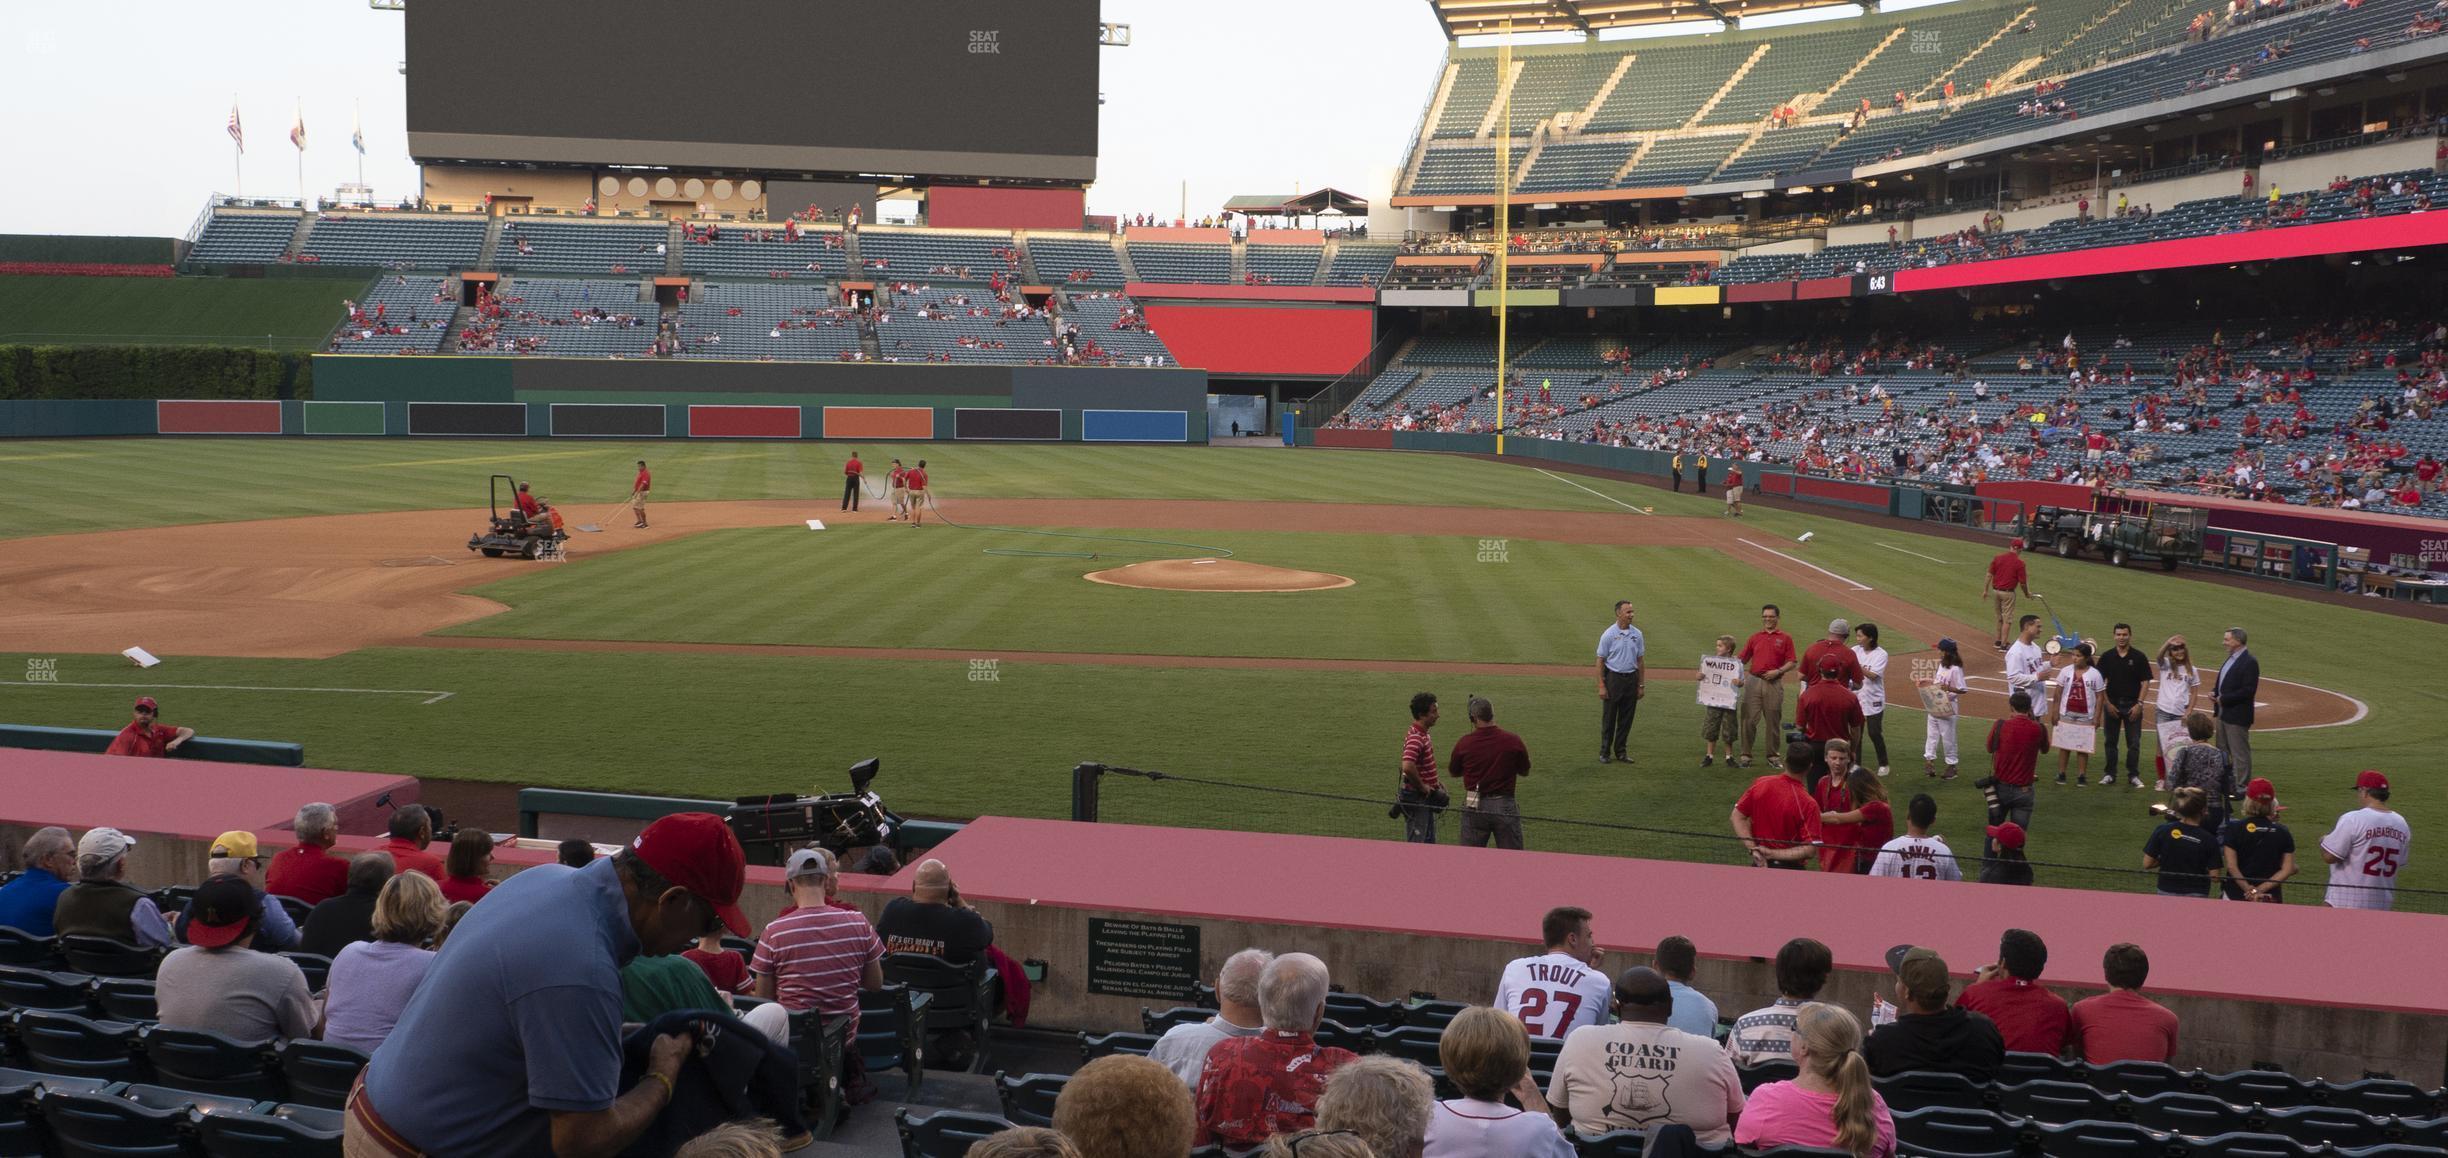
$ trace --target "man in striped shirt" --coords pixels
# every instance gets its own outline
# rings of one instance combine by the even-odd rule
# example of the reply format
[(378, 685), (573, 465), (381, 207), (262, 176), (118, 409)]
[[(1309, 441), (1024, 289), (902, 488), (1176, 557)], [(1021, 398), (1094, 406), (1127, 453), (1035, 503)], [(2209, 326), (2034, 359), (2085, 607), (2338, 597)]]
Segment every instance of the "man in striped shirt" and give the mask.
[[(883, 946), (864, 915), (857, 911), (827, 905), (826, 886), (837, 870), (832, 853), (818, 847), (794, 852), (786, 863), (786, 888), (798, 908), (767, 925), (750, 961), (755, 996), (771, 1002), (749, 1011), (741, 1020), (788, 1045), (788, 1013), (812, 1009), (826, 1018), (846, 1014), (852, 1016), (851, 1040), (855, 1040), (860, 989), (881, 989)], [(863, 1080), (863, 1073), (845, 1073), (853, 1084)], [(844, 1061), (856, 1067), (854, 1050)]]
[(1437, 810), (1447, 797), (1439, 780), (1434, 749), (1429, 732), (1439, 718), (1437, 698), (1433, 693), (1421, 692), (1412, 697), (1410, 704), (1412, 723), (1407, 734), (1401, 758), (1397, 811), (1404, 822), (1406, 842), (1435, 844)]

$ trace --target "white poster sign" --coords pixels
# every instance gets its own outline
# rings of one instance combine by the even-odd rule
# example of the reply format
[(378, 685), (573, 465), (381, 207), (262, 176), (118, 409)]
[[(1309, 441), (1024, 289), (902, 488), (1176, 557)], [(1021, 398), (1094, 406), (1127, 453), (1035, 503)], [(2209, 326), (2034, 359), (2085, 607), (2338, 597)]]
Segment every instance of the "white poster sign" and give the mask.
[(1738, 706), (1743, 669), (1740, 659), (1730, 657), (1707, 656), (1701, 658), (1697, 700), (1702, 707), (1733, 709)]

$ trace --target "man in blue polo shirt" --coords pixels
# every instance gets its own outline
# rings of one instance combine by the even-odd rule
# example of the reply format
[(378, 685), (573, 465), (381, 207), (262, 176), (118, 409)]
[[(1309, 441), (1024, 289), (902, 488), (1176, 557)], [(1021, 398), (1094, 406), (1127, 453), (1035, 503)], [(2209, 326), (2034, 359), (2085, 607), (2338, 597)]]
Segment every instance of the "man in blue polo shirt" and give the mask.
[(622, 852), (577, 870), (555, 865), (525, 869), (501, 884), (453, 932), (350, 1097), (346, 1140), (349, 1153), (594, 1156), (617, 1154), (637, 1138), (668, 1104), (691, 1038), (666, 1034), (653, 1043), (646, 1076), (624, 1093), (617, 1088), (622, 1064), (620, 967), (636, 956), (672, 954), (721, 927), (746, 936), (749, 927), (737, 904), (744, 882), (744, 854), (723, 820), (707, 813), (681, 813), (654, 822)]
[(54, 915), (59, 895), (67, 889), (77, 870), (75, 842), (66, 829), (54, 826), (42, 828), (29, 837), (21, 849), (26, 871), (0, 888), (0, 926), (14, 928), (44, 939), (55, 935)]
[(1598, 671), (1598, 690), (1602, 703), (1600, 763), (1630, 760), (1624, 748), (1640, 697), (1645, 694), (1645, 643), (1641, 632), (1633, 624), (1634, 612), (1630, 601), (1617, 601), (1614, 607), (1615, 621), (1603, 631), (1597, 647)]

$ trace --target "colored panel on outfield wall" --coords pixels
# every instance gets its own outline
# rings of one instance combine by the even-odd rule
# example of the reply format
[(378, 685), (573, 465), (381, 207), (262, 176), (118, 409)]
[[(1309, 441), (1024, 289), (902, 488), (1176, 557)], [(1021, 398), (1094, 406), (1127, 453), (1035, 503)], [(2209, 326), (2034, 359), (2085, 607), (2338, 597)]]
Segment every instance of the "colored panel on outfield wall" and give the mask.
[(1312, 444), (1319, 447), (1341, 448), (1392, 449), (1394, 444), (1393, 430), (1316, 429)]
[(1184, 442), (1189, 439), (1189, 415), (1186, 411), (1168, 410), (1125, 410), (1091, 409), (1082, 411), (1081, 438), (1085, 441)]
[(1062, 411), (1053, 409), (996, 409), (958, 408), (954, 410), (953, 437), (958, 440), (1033, 441), (1060, 441), (1063, 434)]
[(935, 410), (930, 407), (875, 407), (825, 406), (821, 413), (821, 437), (832, 439), (850, 438), (927, 440), (934, 437)]
[(692, 405), (688, 409), (689, 436), (695, 437), (776, 438), (798, 438), (801, 434), (802, 408), (797, 406), (748, 406)]
[[(1557, 306), (1560, 302), (1560, 291), (1553, 289), (1513, 289), (1505, 296), (1508, 308)], [(1472, 304), (1477, 307), (1492, 308), (1498, 304), (1498, 291), (1493, 289), (1472, 290)]]
[(1340, 376), (1367, 356), (1371, 346), (1374, 310), (1363, 307), (1288, 307), (1210, 306), (1151, 302), (1143, 307), (1152, 329), (1161, 334), (1179, 364), (1227, 374)]
[(281, 409), (279, 401), (229, 400), (180, 401), (164, 400), (157, 403), (157, 427), (160, 434), (282, 434)]
[(410, 435), (442, 435), (504, 437), (523, 437), (527, 434), (528, 408), (524, 403), (412, 402), (408, 403), (407, 427)]
[(1784, 301), (1793, 300), (1795, 284), (1788, 282), (1768, 282), (1752, 284), (1736, 284), (1725, 287), (1725, 300), (1730, 303), (1742, 303)]
[(158, 431), (156, 401), (146, 399), (0, 400), (0, 438), (9, 438), (152, 435)]
[(1656, 306), (1699, 306), (1720, 304), (1720, 286), (1660, 286), (1655, 289), (1653, 300)]
[(660, 404), (613, 404), (551, 403), (549, 407), (550, 433), (556, 437), (637, 437), (660, 438), (666, 435), (666, 407)]
[(347, 401), (307, 400), (302, 405), (302, 430), (309, 435), (379, 436), (387, 434), (386, 409), (383, 403), (376, 401), (357, 402)]

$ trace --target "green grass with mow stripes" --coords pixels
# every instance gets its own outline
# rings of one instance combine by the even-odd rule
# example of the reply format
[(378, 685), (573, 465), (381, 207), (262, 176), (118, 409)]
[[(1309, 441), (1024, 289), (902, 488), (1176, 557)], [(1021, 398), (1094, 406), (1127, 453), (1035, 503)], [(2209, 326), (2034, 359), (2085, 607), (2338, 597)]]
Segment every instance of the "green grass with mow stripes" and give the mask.
[(226, 345), (284, 349), (319, 348), (341, 317), (341, 301), (362, 296), (364, 281), (306, 278), (257, 279), (0, 276), (0, 344), (57, 345)]

